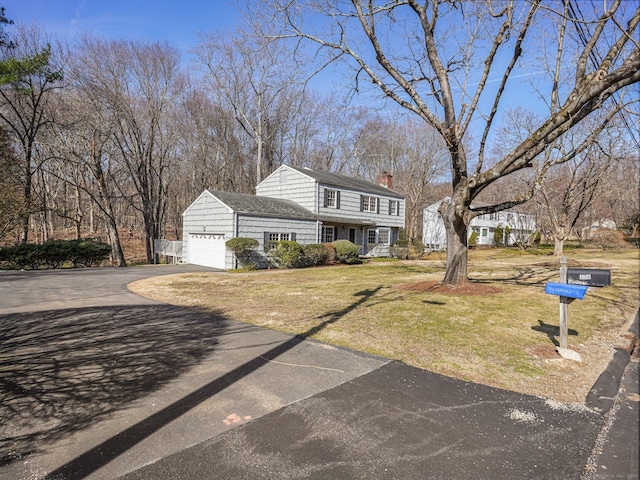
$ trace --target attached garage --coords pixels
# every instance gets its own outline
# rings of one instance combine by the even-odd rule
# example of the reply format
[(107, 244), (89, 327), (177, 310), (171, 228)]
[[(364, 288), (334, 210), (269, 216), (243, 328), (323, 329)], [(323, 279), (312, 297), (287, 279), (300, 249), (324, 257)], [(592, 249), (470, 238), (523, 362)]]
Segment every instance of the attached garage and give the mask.
[(235, 237), (255, 238), (259, 244), (256, 253), (259, 265), (266, 264), (265, 239), (296, 239), (300, 244), (318, 243), (318, 218), (306, 209), (290, 201), (230, 192), (215, 192), (205, 191), (183, 212), (183, 255), (188, 263), (222, 269), (231, 269), (237, 266), (233, 253), (226, 248), (226, 241)]
[(225, 259), (226, 251), (224, 234), (189, 233), (188, 263), (200, 265), (213, 268), (225, 269)]

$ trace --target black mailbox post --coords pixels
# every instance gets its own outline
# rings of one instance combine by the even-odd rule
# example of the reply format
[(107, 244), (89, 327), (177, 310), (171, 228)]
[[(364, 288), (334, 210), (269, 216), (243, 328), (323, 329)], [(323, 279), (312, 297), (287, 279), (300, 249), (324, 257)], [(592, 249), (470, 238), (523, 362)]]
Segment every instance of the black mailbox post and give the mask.
[(611, 285), (611, 270), (599, 269), (571, 268), (567, 268), (567, 283), (572, 284), (599, 287), (607, 286)]

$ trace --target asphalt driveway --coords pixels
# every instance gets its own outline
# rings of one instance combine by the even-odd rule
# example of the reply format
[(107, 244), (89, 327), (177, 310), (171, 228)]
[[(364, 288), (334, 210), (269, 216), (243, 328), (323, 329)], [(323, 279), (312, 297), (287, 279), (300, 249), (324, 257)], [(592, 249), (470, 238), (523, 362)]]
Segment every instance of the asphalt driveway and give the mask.
[(125, 288), (131, 281), (151, 276), (206, 269), (188, 265), (36, 272), (0, 272), (0, 479), (114, 479), (280, 478), (489, 479), (579, 479), (602, 424), (602, 416), (582, 406), (569, 405), (452, 379), (384, 359), (229, 320), (222, 312), (206, 313), (173, 307), (135, 296)]

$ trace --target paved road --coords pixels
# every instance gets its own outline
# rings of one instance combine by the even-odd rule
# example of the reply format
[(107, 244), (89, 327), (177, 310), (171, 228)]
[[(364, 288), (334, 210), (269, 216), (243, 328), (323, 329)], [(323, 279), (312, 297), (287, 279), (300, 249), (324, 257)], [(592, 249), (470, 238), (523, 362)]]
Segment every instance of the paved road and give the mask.
[(166, 266), (48, 272), (0, 272), (0, 369), (5, 397), (0, 404), (0, 459), (0, 479), (146, 479), (251, 478), (512, 479), (579, 479), (603, 423), (602, 416), (589, 409), (455, 380), (384, 359), (232, 321), (220, 313), (204, 313), (177, 308), (137, 297), (125, 288), (130, 281), (151, 276), (204, 269), (188, 266)]

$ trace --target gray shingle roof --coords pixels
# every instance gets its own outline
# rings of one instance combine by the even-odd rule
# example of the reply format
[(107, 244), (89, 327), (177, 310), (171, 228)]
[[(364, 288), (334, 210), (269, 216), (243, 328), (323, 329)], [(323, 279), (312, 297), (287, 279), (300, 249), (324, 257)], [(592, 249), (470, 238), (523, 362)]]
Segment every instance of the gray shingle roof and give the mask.
[(261, 196), (231, 192), (213, 191), (209, 192), (237, 213), (241, 213), (264, 216), (286, 218), (316, 220), (319, 218), (308, 210), (291, 201)]
[(404, 196), (375, 183), (339, 174), (315, 170), (308, 168), (302, 168), (290, 166), (289, 167), (314, 179), (323, 185), (339, 187), (366, 193), (381, 195), (397, 198), (404, 198)]

